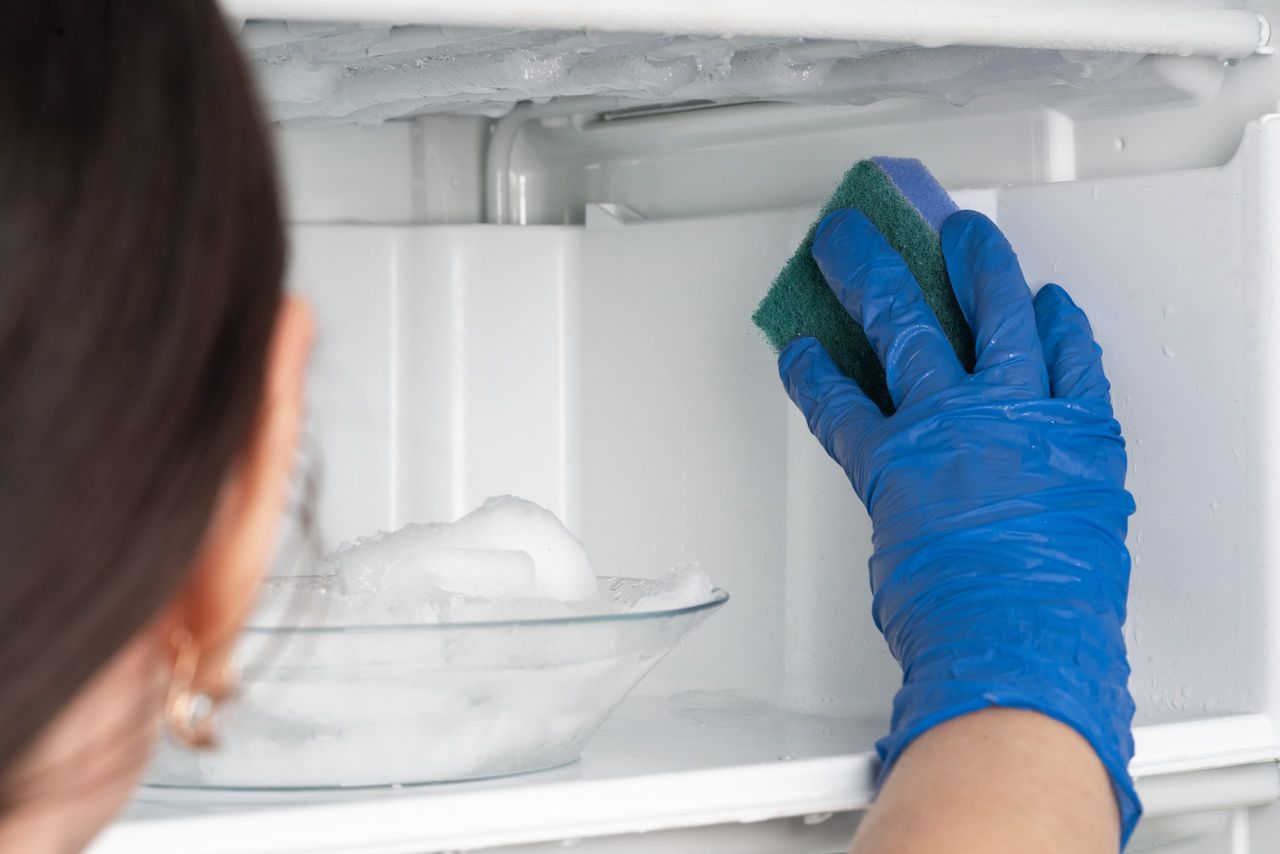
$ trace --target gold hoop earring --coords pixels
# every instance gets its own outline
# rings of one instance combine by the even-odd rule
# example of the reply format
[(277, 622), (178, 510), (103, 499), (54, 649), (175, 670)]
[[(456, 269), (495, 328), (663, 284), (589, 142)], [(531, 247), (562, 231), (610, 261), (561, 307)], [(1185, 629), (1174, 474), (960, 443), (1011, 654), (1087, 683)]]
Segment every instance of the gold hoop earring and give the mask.
[(171, 641), (175, 650), (174, 666), (165, 705), (165, 720), (170, 734), (177, 743), (191, 749), (206, 749), (216, 745), (215, 715), (218, 701), (210, 694), (195, 690), (195, 679), (198, 668), (200, 652), (189, 631), (180, 627), (174, 631)]

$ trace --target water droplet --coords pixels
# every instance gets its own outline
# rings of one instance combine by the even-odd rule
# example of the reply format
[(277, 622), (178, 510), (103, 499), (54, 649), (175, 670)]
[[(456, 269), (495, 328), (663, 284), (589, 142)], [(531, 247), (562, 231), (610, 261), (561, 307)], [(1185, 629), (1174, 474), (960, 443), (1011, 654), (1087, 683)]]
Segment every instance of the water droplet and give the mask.
[(1220, 501), (1216, 499), (1210, 500), (1210, 506), (1211, 510), (1217, 510), (1220, 506)]
[(1171, 346), (1167, 344), (1162, 346), (1162, 351), (1165, 357), (1171, 359), (1175, 357), (1175, 354)]
[(1163, 309), (1163, 317), (1168, 318), (1172, 317), (1175, 313), (1175, 309), (1173, 305), (1165, 305)]
[(1096, 185), (1091, 188), (1091, 196), (1093, 199), (1097, 199), (1099, 195), (1099, 189)]
[(1113, 142), (1113, 146), (1116, 152), (1120, 152), (1125, 150), (1127, 144), (1125, 139), (1121, 137), (1117, 137)]

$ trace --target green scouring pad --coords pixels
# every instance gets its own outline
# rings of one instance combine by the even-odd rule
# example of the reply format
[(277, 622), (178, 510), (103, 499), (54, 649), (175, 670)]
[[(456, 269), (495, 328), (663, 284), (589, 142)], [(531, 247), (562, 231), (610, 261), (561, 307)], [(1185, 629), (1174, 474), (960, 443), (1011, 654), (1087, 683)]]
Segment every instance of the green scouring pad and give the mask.
[(754, 313), (753, 320), (777, 352), (800, 335), (816, 337), (846, 375), (854, 379), (887, 416), (894, 411), (883, 368), (861, 327), (848, 315), (827, 284), (811, 254), (817, 223), (830, 212), (844, 208), (858, 208), (881, 232), (894, 250), (901, 254), (966, 370), (972, 370), (974, 362), (974, 339), (952, 289), (941, 249), (939, 234), (942, 222), (958, 208), (919, 160), (879, 157), (858, 162), (848, 171)]

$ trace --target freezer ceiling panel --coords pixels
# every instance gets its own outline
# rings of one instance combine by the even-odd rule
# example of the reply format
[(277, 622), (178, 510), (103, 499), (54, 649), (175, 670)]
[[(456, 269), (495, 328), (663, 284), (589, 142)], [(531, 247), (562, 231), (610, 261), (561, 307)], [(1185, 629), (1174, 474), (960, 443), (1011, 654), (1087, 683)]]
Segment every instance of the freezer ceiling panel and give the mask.
[(480, 29), (439, 26), (248, 21), (240, 33), (273, 120), (292, 123), (356, 122), (366, 124), (435, 112), (503, 114), (519, 101), (592, 96), (615, 108), (674, 103), (768, 100), (802, 103), (863, 104), (903, 95), (923, 96), (960, 104), (990, 92), (1060, 85), (1086, 88), (1124, 73), (1144, 58), (1141, 53), (1089, 52), (981, 46), (920, 47), (873, 42), (786, 37), (727, 37), (561, 30)]

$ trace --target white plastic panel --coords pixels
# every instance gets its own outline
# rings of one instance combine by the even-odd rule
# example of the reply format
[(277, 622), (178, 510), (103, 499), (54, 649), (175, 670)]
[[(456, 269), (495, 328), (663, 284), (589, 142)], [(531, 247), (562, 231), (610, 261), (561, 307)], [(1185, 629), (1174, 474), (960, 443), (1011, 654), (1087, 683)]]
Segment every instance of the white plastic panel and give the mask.
[(318, 526), (327, 546), (386, 526), (396, 518), (395, 487), (401, 468), (397, 463), (400, 431), (395, 385), (398, 368), (394, 357), (395, 297), (401, 274), (397, 236), (386, 229), (346, 229), (341, 246), (334, 246), (324, 229), (295, 229), (292, 235), (290, 282), (293, 288), (308, 297), (317, 312), (317, 332), (308, 391), (308, 441), (313, 442), (321, 496), (318, 511)]
[(491, 494), (518, 494), (552, 508), (571, 524), (577, 520), (571, 490), (568, 351), (577, 331), (567, 328), (565, 312), (574, 302), (568, 290), (577, 287), (576, 235), (565, 231), (529, 230), (499, 235), (486, 228), (462, 227), (401, 232), (410, 273), (402, 290), (399, 323), (402, 392), (406, 432), (401, 522), (461, 515)]
[(277, 127), (274, 140), (280, 166), (283, 195), (288, 206), (287, 217), (291, 222), (406, 222), (413, 221), (416, 189), (409, 176), (414, 157), (412, 123), (390, 123), (376, 128), (341, 126), (309, 129), (305, 132)]
[[(583, 536), (598, 566), (620, 574), (648, 575), (680, 560), (696, 560), (736, 597), (733, 605), (701, 630), (677, 661), (687, 666), (674, 686), (696, 687), (704, 677), (731, 687), (752, 687), (774, 697), (782, 684), (787, 580), (784, 570), (786, 501), (786, 411), (781, 407), (773, 358), (748, 329), (761, 271), (775, 268), (803, 224), (797, 217), (758, 216), (585, 232), (579, 319)], [(649, 688), (662, 687), (662, 675)]]
[(1129, 439), (1130, 487), (1139, 502), (1128, 537), (1134, 565), (1128, 636), (1141, 722), (1270, 708), (1268, 694), (1274, 684), (1278, 648), (1266, 628), (1273, 621), (1275, 552), (1268, 530), (1276, 524), (1280, 507), (1268, 499), (1267, 481), (1275, 477), (1275, 423), (1267, 409), (1280, 391), (1280, 378), (1268, 363), (1274, 348), (1276, 271), (1259, 251), (1259, 242), (1280, 239), (1259, 216), (1261, 208), (1273, 209), (1277, 199), (1259, 199), (1260, 164), (1278, 159), (1276, 124), (1268, 122), (1247, 132), (1242, 154), (1224, 169), (1015, 190), (1000, 194), (1000, 220), (1019, 249), (1031, 281), (1062, 281), (1090, 313), (1113, 385), (1116, 410)]

